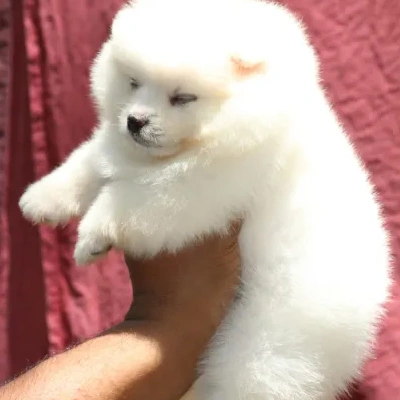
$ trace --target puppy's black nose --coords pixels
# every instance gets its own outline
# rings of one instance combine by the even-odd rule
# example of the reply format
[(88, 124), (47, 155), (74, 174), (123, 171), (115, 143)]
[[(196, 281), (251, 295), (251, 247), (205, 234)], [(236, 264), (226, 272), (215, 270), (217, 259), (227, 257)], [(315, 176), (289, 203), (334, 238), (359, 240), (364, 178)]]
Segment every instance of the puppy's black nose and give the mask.
[(148, 124), (149, 120), (145, 117), (136, 117), (132, 115), (129, 115), (127, 119), (127, 127), (128, 131), (132, 134), (138, 134), (143, 127)]

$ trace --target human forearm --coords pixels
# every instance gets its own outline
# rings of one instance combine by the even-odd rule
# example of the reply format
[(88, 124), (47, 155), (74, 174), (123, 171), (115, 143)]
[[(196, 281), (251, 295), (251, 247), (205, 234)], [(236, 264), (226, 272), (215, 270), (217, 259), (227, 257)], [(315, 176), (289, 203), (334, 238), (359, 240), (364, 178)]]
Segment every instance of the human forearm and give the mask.
[(135, 289), (135, 301), (128, 313), (126, 322), (100, 336), (87, 341), (66, 352), (44, 361), (1, 389), (0, 398), (9, 400), (24, 399), (57, 400), (178, 400), (192, 384), (196, 376), (196, 364), (224, 315), (234, 295), (238, 282), (240, 260), (237, 243), (237, 230), (224, 237), (210, 237), (173, 255), (161, 254), (151, 260), (127, 260), (128, 267)]
[(183, 337), (174, 333), (172, 329), (167, 332), (156, 323), (137, 323), (127, 322), (101, 336), (94, 338), (50, 359), (44, 361), (0, 390), (0, 398), (6, 398), (10, 400), (25, 398), (47, 400), (120, 400), (124, 399), (135, 400), (176, 400), (187, 390), (194, 378), (194, 368), (203, 343), (197, 341), (191, 350), (185, 345), (185, 352), (179, 351)]

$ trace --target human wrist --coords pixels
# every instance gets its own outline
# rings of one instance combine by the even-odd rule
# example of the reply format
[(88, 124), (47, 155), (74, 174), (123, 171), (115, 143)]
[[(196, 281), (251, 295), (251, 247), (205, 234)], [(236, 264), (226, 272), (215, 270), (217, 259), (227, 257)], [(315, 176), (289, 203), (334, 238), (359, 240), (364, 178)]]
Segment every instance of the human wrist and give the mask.
[(215, 311), (210, 316), (210, 311), (199, 308), (195, 308), (186, 304), (178, 308), (165, 306), (160, 309), (150, 307), (141, 309), (132, 307), (130, 311), (123, 322), (113, 329), (113, 331), (122, 331), (130, 335), (144, 334), (157, 344), (162, 357), (171, 352), (175, 355), (176, 362), (181, 361), (186, 363), (191, 360), (197, 360), (209, 342), (220, 322), (220, 318), (215, 316)]
[(162, 319), (157, 320), (125, 321), (110, 331), (104, 334), (117, 332), (128, 339), (123, 339), (127, 343), (138, 343), (138, 339), (145, 344), (142, 348), (147, 348), (146, 354), (143, 359), (142, 369), (143, 373), (151, 377), (151, 383), (164, 389), (165, 393), (177, 393), (174, 397), (178, 398), (186, 392), (193, 383), (197, 376), (196, 367), (199, 359), (206, 347), (209, 337), (204, 334), (204, 330), (193, 329), (187, 325), (177, 325), (172, 321)]

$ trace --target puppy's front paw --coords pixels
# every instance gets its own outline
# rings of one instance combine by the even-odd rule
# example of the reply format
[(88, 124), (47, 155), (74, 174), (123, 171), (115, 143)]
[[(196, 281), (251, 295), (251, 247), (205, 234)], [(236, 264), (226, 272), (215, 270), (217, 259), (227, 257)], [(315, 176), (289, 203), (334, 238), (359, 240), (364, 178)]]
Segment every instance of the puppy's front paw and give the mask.
[(46, 223), (54, 226), (68, 222), (72, 215), (71, 205), (68, 202), (68, 193), (63, 193), (53, 179), (46, 177), (39, 181), (30, 185), (20, 199), (19, 206), (25, 218), (26, 218), (34, 223)]
[(111, 250), (112, 246), (110, 242), (107, 238), (96, 235), (87, 235), (79, 238), (74, 251), (74, 257), (75, 261), (78, 266), (86, 266), (90, 264), (104, 256)]

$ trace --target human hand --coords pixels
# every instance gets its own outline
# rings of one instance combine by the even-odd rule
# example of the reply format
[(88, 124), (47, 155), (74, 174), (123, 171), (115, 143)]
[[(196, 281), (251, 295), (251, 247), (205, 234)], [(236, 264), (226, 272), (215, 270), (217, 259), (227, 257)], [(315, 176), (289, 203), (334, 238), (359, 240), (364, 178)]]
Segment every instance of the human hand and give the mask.
[(234, 224), (228, 234), (224, 236), (213, 235), (194, 245), (188, 247), (176, 254), (161, 253), (153, 259), (143, 260), (126, 259), (134, 289), (134, 301), (126, 317), (126, 321), (147, 324), (154, 324), (160, 335), (157, 335), (162, 353), (162, 363), (156, 367), (168, 372), (160, 385), (164, 390), (182, 394), (193, 382), (196, 376), (196, 366), (198, 361), (223, 318), (234, 297), (239, 282), (240, 258), (238, 242), (239, 224)]
[(125, 322), (101, 335), (88, 340), (58, 355), (48, 358), (0, 389), (0, 398), (40, 398), (44, 400), (51, 400), (55, 397), (67, 400), (86, 398), (109, 400), (137, 399), (162, 400), (177, 400), (187, 391), (195, 379), (197, 362), (224, 316), (234, 296), (239, 279), (240, 261), (238, 243), (239, 226), (235, 225), (229, 234), (223, 237), (212, 236), (174, 255), (162, 254), (151, 260), (126, 260), (135, 289), (135, 301), (129, 311)]

